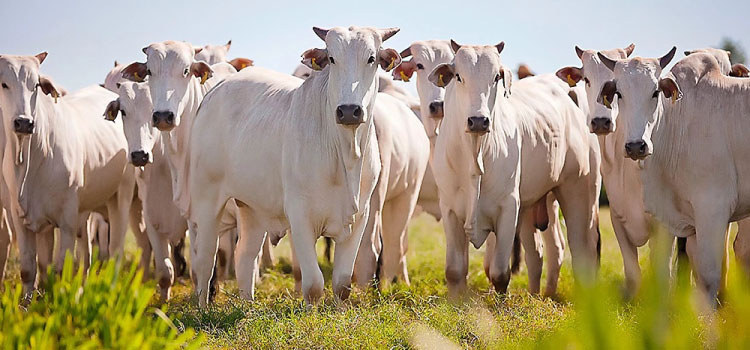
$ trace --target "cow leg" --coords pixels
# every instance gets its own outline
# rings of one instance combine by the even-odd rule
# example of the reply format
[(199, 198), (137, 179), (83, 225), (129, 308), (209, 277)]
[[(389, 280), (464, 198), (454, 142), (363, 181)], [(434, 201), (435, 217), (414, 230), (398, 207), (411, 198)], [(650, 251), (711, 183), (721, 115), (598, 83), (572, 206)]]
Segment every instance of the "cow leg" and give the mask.
[[(149, 241), (148, 245), (153, 252), (154, 258), (155, 276), (159, 288), (161, 301), (168, 301), (171, 293), (171, 286), (173, 285), (175, 277), (174, 268), (171, 258), (171, 246), (169, 233), (157, 231), (152, 222), (146, 217), (145, 228), (146, 234)], [(149, 258), (150, 260), (151, 251), (149, 251)]]
[(25, 230), (26, 234), (31, 236), (29, 238), (34, 240), (35, 252), (36, 265), (38, 266), (39, 272), (39, 282), (38, 284), (39, 288), (46, 287), (48, 276), (48, 269), (52, 262), (54, 250), (54, 226), (48, 225), (39, 232), (35, 234), (29, 232)]
[(627, 295), (632, 298), (639, 289), (641, 278), (641, 271), (639, 263), (637, 247), (630, 240), (625, 225), (620, 217), (616, 215), (611, 215), (611, 219), (617, 241), (621, 251), (623, 261), (626, 284)]
[(6, 211), (3, 209), (1, 214), (0, 221), (0, 284), (4, 280), (6, 263), (10, 252), (11, 244), (11, 232), (8, 224)]
[(195, 240), (190, 243), (195, 244), (194, 253), (195, 253), (192, 264), (193, 277), (196, 283), (195, 290), (201, 308), (205, 308), (209, 301), (209, 295), (210, 285), (215, 265), (216, 256), (218, 245), (218, 238), (216, 233), (218, 228), (218, 210), (201, 210), (196, 212), (196, 225)]
[[(520, 217), (520, 222), (518, 226), (519, 235), (525, 254), (525, 261), (527, 266), (529, 282), (528, 287), (530, 293), (535, 294), (539, 294), (543, 262), (543, 251), (537, 236), (537, 230), (535, 226), (536, 218), (536, 208), (532, 207), (521, 211)], [(544, 214), (546, 216), (546, 209)]]
[(263, 245), (261, 262), (260, 263), (260, 268), (264, 270), (273, 268), (275, 259), (269, 234), (268, 236), (267, 234)]
[(489, 234), (485, 242), (485, 250), (483, 262), (483, 266), (486, 277), (490, 280), (490, 268), (494, 253), (496, 242), (496, 236), (494, 232)]
[(750, 218), (746, 218), (738, 221), (738, 232), (733, 243), (733, 247), (736, 259), (743, 272), (746, 276), (750, 276)]
[(124, 255), (124, 241), (127, 230), (131, 205), (133, 201), (135, 186), (135, 171), (125, 171), (117, 192), (106, 204), (107, 208), (110, 228), (110, 246), (109, 248), (110, 256), (116, 255), (120, 258)]
[(383, 259), (382, 253), (385, 249), (383, 246), (383, 229), (382, 204), (380, 200), (379, 187), (378, 185), (371, 198), (368, 219), (360, 244), (354, 267), (354, 279), (357, 285), (361, 288), (366, 288), (376, 276), (378, 265), (378, 258)]
[(231, 265), (230, 261), (234, 259), (232, 252), (234, 251), (233, 232), (229, 231), (220, 236), (219, 241), (219, 246), (217, 252), (217, 260), (216, 264), (217, 276), (215, 276), (217, 281), (223, 281), (229, 278), (229, 268)]
[(500, 213), (495, 224), (495, 230), (497, 238), (492, 263), (490, 267), (490, 279), (497, 293), (506, 293), (511, 274), (510, 261), (517, 228), (519, 214), (520, 204), (517, 193), (510, 195), (504, 199), (500, 206)]
[(599, 248), (600, 240), (596, 215), (598, 211), (596, 196), (599, 191), (593, 191), (585, 178), (574, 182), (564, 184), (556, 189), (555, 194), (560, 204), (568, 229), (568, 240), (572, 259), (573, 271), (576, 279), (582, 282), (590, 283), (594, 281), (598, 267)]
[(93, 232), (89, 232), (87, 223), (90, 213), (80, 215), (78, 226), (77, 237), (76, 235), (77, 245), (76, 250), (77, 254), (76, 259), (84, 266), (84, 273), (88, 272), (91, 262), (91, 256), (92, 244), (91, 246), (92, 237), (96, 234)]
[(445, 271), (449, 297), (454, 299), (459, 297), (465, 292), (467, 287), (468, 261), (468, 246), (469, 242), (463, 227), (463, 223), (456, 215), (454, 211), (449, 211), (443, 215), (443, 222), (446, 238), (446, 260)]
[[(301, 289), (304, 301), (309, 304), (315, 304), (323, 295), (323, 276), (317, 262), (317, 256), (315, 248), (314, 228), (304, 219), (306, 215), (297, 215), (289, 215), (291, 227), (291, 236), (295, 236), (292, 240), (293, 248), (295, 254), (301, 271)], [(336, 252), (340, 250), (338, 246)]]
[(293, 240), (291, 234), (286, 234), (290, 241), (291, 251), (291, 258), (292, 272), (295, 283), (295, 293), (301, 293), (302, 289), (302, 274), (298, 260), (295, 252)]
[(243, 205), (238, 205), (237, 216), (237, 223), (240, 234), (236, 249), (234, 261), (238, 285), (241, 297), (250, 300), (254, 300), (254, 292), (258, 270), (259, 255), (267, 235), (263, 228), (258, 228), (249, 208)]
[(410, 284), (407, 267), (407, 262), (406, 258), (408, 237), (407, 232), (409, 221), (413, 213), (416, 206), (418, 191), (414, 191), (410, 193), (406, 192), (386, 202), (384, 206), (383, 215), (383, 273), (385, 282), (400, 276), (406, 284)]
[(727, 225), (729, 219), (726, 213), (716, 206), (706, 205), (701, 207), (697, 207), (695, 211), (696, 235), (697, 250), (695, 255), (696, 259), (696, 269), (698, 284), (706, 294), (710, 306), (716, 307), (716, 300), (720, 286), (722, 277), (722, 267), (725, 248), (725, 242), (727, 238)]
[[(341, 301), (346, 300), (351, 292), (351, 283), (355, 260), (369, 216), (369, 208), (366, 208), (361, 217), (355, 219), (350, 233), (343, 236), (334, 237), (335, 246), (332, 276), (332, 289), (335, 296)], [(304, 284), (304, 273), (303, 275), (303, 286)]]
[[(20, 275), (23, 289), (24, 299), (30, 298), (36, 286), (37, 268), (37, 247), (38, 237), (43, 233), (50, 233), (43, 231), (35, 234), (27, 231), (26, 229), (17, 233), (17, 242), (19, 251), (20, 265)], [(40, 275), (42, 274), (46, 275), (46, 266), (43, 271), (40, 263)]]
[(150, 278), (150, 270), (152, 251), (149, 235), (146, 231), (143, 215), (143, 206), (141, 200), (136, 197), (132, 201), (128, 216), (130, 227), (135, 237), (138, 246), (141, 251), (141, 255), (139, 265), (143, 273), (144, 278)]
[(60, 275), (63, 269), (65, 260), (68, 253), (72, 255), (74, 251), (76, 238), (78, 230), (77, 218), (71, 218), (62, 220), (64, 221), (59, 225), (59, 244), (58, 253), (54, 258), (54, 266), (57, 274)]
[(546, 283), (544, 296), (554, 296), (556, 293), (560, 270), (564, 259), (565, 239), (560, 224), (558, 215), (559, 205), (553, 195), (548, 195), (548, 201), (547, 206), (549, 223), (547, 229), (541, 233), (544, 246), (547, 263), (547, 270)]

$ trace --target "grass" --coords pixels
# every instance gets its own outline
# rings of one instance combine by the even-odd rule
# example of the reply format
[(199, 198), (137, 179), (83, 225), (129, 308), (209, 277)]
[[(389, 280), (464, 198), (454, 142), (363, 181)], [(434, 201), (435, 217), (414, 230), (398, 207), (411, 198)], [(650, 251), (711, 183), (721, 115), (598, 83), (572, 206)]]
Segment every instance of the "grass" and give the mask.
[[(193, 328), (203, 334), (208, 348), (299, 349), (406, 349), (465, 348), (478, 349), (535, 348), (703, 348), (746, 348), (750, 341), (749, 303), (747, 283), (739, 277), (733, 277), (732, 284), (739, 286), (727, 292), (727, 306), (714, 316), (701, 312), (692, 288), (670, 288), (646, 273), (643, 290), (633, 302), (624, 302), (621, 296), (623, 283), (622, 260), (610, 222), (608, 210), (604, 207), (601, 214), (602, 258), (599, 284), (592, 288), (576, 288), (572, 276), (569, 251), (562, 269), (558, 297), (553, 300), (526, 293), (527, 277), (524, 269), (513, 278), (507, 295), (498, 295), (491, 291), (482, 267), (483, 251), (470, 248), (469, 285), (473, 295), (468, 301), (458, 304), (447, 301), (444, 273), (445, 239), (441, 224), (424, 214), (412, 220), (409, 231), (408, 267), (412, 285), (394, 284), (383, 290), (355, 290), (349, 300), (341, 305), (335, 302), (330, 290), (330, 266), (322, 257), (322, 247), (319, 261), (327, 281), (325, 300), (314, 308), (306, 307), (296, 293), (290, 265), (288, 239), (275, 249), (277, 262), (274, 268), (265, 272), (256, 290), (256, 301), (246, 301), (238, 297), (236, 282), (228, 281), (223, 283), (216, 303), (206, 310), (198, 310), (189, 280), (181, 280), (173, 290), (174, 298), (167, 304), (167, 313), (179, 327)], [(640, 248), (641, 266), (648, 272), (648, 248)], [(18, 281), (17, 261), (10, 264), (10, 280)]]

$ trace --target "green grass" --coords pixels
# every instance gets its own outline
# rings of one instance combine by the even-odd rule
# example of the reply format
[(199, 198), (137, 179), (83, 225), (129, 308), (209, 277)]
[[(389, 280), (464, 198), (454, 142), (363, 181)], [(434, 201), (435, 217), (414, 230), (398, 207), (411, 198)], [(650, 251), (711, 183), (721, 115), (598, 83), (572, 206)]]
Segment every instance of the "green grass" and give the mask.
[[(723, 308), (716, 314), (702, 311), (692, 288), (671, 288), (646, 273), (641, 293), (632, 301), (623, 301), (623, 283), (622, 260), (610, 223), (608, 209), (601, 212), (602, 256), (599, 284), (592, 288), (577, 288), (572, 278), (569, 251), (562, 269), (558, 297), (553, 300), (526, 293), (527, 277), (524, 267), (512, 280), (508, 295), (497, 295), (491, 291), (482, 267), (483, 251), (471, 249), (469, 275), (469, 286), (473, 295), (464, 303), (447, 302), (444, 273), (445, 241), (442, 225), (426, 215), (420, 215), (410, 224), (408, 265), (412, 285), (394, 284), (383, 290), (355, 290), (349, 300), (342, 304), (335, 302), (330, 290), (330, 265), (322, 259), (322, 247), (319, 261), (326, 277), (326, 297), (314, 308), (306, 307), (296, 293), (289, 263), (288, 239), (275, 248), (277, 263), (273, 269), (266, 271), (256, 290), (256, 301), (246, 301), (238, 297), (236, 282), (228, 281), (223, 283), (216, 303), (206, 310), (197, 309), (189, 280), (180, 280), (167, 307), (167, 314), (181, 327), (193, 328), (205, 335), (206, 345), (211, 348), (296, 349), (403, 349), (468, 348), (477, 349), (536, 348), (566, 348), (577, 349), (600, 348), (746, 348), (750, 341), (750, 292), (746, 281), (734, 275)], [(640, 248), (643, 271), (649, 271), (648, 248)], [(17, 280), (17, 264), (11, 262), (11, 279)]]

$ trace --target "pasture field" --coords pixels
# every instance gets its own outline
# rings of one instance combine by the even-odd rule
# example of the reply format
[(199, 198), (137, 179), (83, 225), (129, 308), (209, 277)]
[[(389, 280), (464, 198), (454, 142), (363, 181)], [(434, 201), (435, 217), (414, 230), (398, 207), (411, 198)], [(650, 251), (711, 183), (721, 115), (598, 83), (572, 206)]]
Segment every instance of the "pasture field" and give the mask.
[[(223, 282), (216, 304), (204, 311), (197, 309), (189, 279), (182, 279), (173, 290), (173, 298), (166, 306), (166, 312), (178, 329), (193, 328), (202, 334), (207, 348), (278, 349), (425, 349), (458, 348), (481, 349), (532, 348), (611, 349), (663, 348), (748, 348), (750, 341), (750, 316), (749, 292), (745, 281), (733, 274), (720, 311), (716, 313), (703, 311), (692, 288), (674, 282), (672, 288), (653, 278), (648, 267), (648, 248), (641, 248), (641, 265), (646, 272), (641, 293), (632, 301), (622, 301), (622, 260), (610, 222), (608, 209), (603, 208), (600, 221), (602, 237), (602, 256), (599, 285), (591, 288), (578, 288), (572, 279), (569, 251), (562, 269), (558, 296), (553, 299), (529, 295), (526, 291), (527, 278), (524, 267), (512, 280), (508, 296), (492, 293), (482, 267), (482, 251), (471, 248), (469, 283), (472, 295), (461, 303), (447, 302), (444, 276), (445, 240), (441, 224), (422, 213), (410, 224), (408, 260), (411, 286), (400, 284), (391, 285), (381, 290), (357, 290), (345, 303), (335, 304), (328, 282), (325, 301), (315, 307), (306, 307), (295, 292), (289, 259), (288, 239), (276, 247), (276, 267), (264, 273), (256, 292), (256, 300), (251, 302), (239, 299), (234, 281)], [(10, 284), (19, 283), (17, 260), (15, 256), (9, 266)], [(331, 268), (320, 253), (319, 261), (326, 277), (330, 278)], [(129, 260), (135, 255), (135, 245), (131, 240), (128, 251)], [(152, 304), (158, 305), (155, 295)]]

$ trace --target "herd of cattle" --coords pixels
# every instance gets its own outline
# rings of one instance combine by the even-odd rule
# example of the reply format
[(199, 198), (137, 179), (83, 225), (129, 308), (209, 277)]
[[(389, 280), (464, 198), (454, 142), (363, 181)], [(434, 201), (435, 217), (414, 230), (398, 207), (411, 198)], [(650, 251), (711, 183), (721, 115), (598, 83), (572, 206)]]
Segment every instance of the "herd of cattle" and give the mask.
[[(674, 59), (676, 47), (660, 58), (629, 58), (635, 47), (599, 51), (574, 48), (583, 66), (563, 68), (552, 74), (534, 76), (525, 66), (516, 82), (500, 58), (505, 45), (472, 46), (444, 40), (416, 41), (399, 53), (381, 45), (399, 29), (339, 28), (313, 30), (326, 46), (305, 51), (294, 76), (256, 67), (248, 58), (226, 59), (230, 44), (197, 48), (186, 42), (165, 41), (143, 48), (147, 61), (115, 66), (102, 83), (69, 94), (39, 70), (48, 53), (31, 56), (0, 55), (0, 104), (2, 153), (0, 271), (4, 271), (12, 240), (18, 243), (22, 286), (27, 296), (44, 281), (49, 264), (60, 270), (66, 252), (73, 252), (86, 269), (90, 265), (92, 245), (98, 245), (101, 258), (122, 256), (125, 234), (130, 226), (143, 253), (141, 264), (147, 272), (154, 260), (154, 276), (165, 300), (176, 277), (188, 273), (182, 250), (189, 235), (192, 281), (202, 307), (209, 301), (215, 281), (235, 274), (242, 297), (252, 298), (260, 265), (273, 263), (271, 245), (288, 235), (292, 245), (295, 280), (306, 302), (313, 303), (323, 295), (323, 276), (317, 262), (315, 243), (322, 235), (334, 241), (332, 288), (338, 299), (347, 299), (353, 281), (361, 286), (398, 280), (409, 282), (406, 265), (407, 224), (417, 209), (443, 221), (447, 243), (445, 272), (450, 296), (466, 291), (469, 245), (486, 247), (484, 270), (497, 292), (505, 292), (522, 250), (528, 268), (530, 293), (540, 293), (543, 256), (547, 257), (546, 295), (555, 294), (565, 245), (557, 211), (562, 210), (576, 279), (594, 280), (600, 251), (598, 200), (602, 182), (606, 186), (614, 229), (622, 253), (628, 291), (637, 291), (641, 277), (637, 249), (658, 233), (649, 231), (651, 213), (683, 242), (698, 284), (713, 302), (721, 285), (729, 222), (740, 221), (734, 248), (741, 265), (750, 269), (750, 226), (742, 221), (750, 211), (750, 145), (750, 83), (746, 66), (730, 64), (728, 51), (713, 49), (692, 50), (669, 71), (662, 71)], [(409, 81), (416, 74), (417, 100), (391, 80)], [(378, 74), (378, 65), (394, 77)]]

